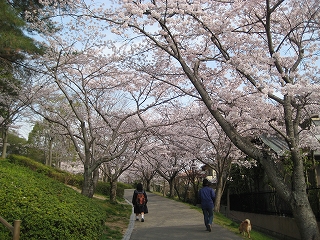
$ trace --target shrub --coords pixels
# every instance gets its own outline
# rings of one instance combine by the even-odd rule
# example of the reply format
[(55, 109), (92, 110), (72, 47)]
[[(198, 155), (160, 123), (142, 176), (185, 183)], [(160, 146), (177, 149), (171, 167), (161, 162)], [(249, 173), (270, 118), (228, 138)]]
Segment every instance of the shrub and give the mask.
[[(95, 191), (95, 193), (107, 196), (110, 196), (110, 183), (106, 182), (98, 182)], [(125, 187), (124, 187), (125, 185), (121, 183), (117, 183), (117, 188), (116, 193), (117, 197), (123, 199), (124, 195), (124, 191)]]
[(7, 156), (10, 162), (18, 165), (27, 167), (36, 172), (41, 173), (60, 182), (80, 188), (82, 179), (82, 176), (74, 175), (68, 172), (49, 166), (47, 166), (43, 164), (26, 157), (12, 154), (12, 155)]
[[(21, 225), (21, 240), (26, 239), (30, 240), (37, 239), (41, 239), (90, 240), (99, 239), (105, 227), (104, 224), (106, 217), (106, 211), (99, 205), (95, 204), (93, 200), (83, 196), (65, 185), (26, 168), (12, 164), (3, 159), (0, 163), (0, 216), (4, 218), (12, 224), (14, 220), (22, 220)], [(10, 236), (8, 229), (8, 234), (0, 234), (1, 239), (11, 239), (9, 238), (4, 238), (4, 235)], [(1, 225), (0, 232), (4, 229)]]
[[(65, 171), (59, 169), (44, 165), (29, 158), (22, 156), (12, 154), (8, 158), (10, 162), (18, 165), (27, 167), (34, 171), (38, 172), (65, 184), (77, 187), (79, 189), (81, 189), (83, 185), (83, 177), (80, 173), (75, 175)], [(95, 193), (107, 196), (110, 196), (110, 184), (106, 182), (98, 182), (96, 188)], [(123, 183), (117, 183), (117, 197), (122, 199), (124, 196), (124, 189), (132, 187), (128, 185)]]

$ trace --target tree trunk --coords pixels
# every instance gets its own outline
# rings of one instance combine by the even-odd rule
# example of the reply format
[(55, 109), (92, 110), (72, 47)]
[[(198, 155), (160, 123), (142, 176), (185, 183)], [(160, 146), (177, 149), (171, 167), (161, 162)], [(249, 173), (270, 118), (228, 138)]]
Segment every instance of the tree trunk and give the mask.
[(191, 183), (192, 185), (194, 197), (194, 205), (197, 205), (198, 201), (198, 196), (199, 198), (198, 194), (199, 190), (199, 181), (193, 180)]
[(292, 208), (295, 219), (301, 235), (301, 239), (308, 239), (312, 240), (316, 239), (319, 240), (320, 236), (317, 222), (309, 201), (306, 189), (307, 187), (306, 179), (304, 173), (304, 164), (303, 157), (300, 152), (295, 146), (291, 151), (291, 155), (292, 161), (294, 165), (292, 177), (293, 186), (290, 200), (290, 204)]
[(117, 189), (117, 181), (115, 180), (111, 180), (110, 183), (110, 201), (111, 203), (115, 203), (116, 202), (116, 198), (117, 194), (116, 195)]
[(52, 166), (52, 162), (53, 148), (53, 142), (52, 137), (49, 137), (49, 144), (48, 149), (49, 147), (48, 156), (48, 160), (47, 164), (48, 166)]
[(8, 141), (7, 143), (8, 136), (8, 128), (3, 128), (2, 137), (2, 158), (6, 158), (7, 152)]
[(151, 179), (146, 179), (146, 191), (150, 191), (151, 188), (150, 187)]
[(96, 188), (99, 178), (99, 168), (98, 168), (94, 170), (93, 173), (93, 195), (95, 192)]
[[(182, 197), (184, 202), (188, 201), (187, 200), (187, 196), (189, 188), (188, 184), (186, 184), (183, 189), (184, 190), (182, 195), (184, 196)], [(180, 201), (180, 196), (179, 199)]]
[(94, 193), (94, 183), (93, 179), (92, 172), (88, 167), (85, 167), (84, 170), (84, 179), (83, 183), (82, 190), (81, 194), (90, 198), (92, 198)]
[(306, 194), (296, 193), (294, 193), (293, 198), (291, 204), (291, 206), (293, 210), (293, 215), (298, 226), (301, 237), (301, 239), (310, 240), (316, 240), (320, 239), (318, 233), (317, 235), (318, 229), (318, 227), (316, 219), (310, 205)]
[(276, 176), (274, 171), (274, 161), (271, 156), (260, 158), (260, 161), (266, 170), (268, 174), (267, 175), (273, 186), (275, 186), (277, 192), (283, 200), (287, 202), (290, 206), (292, 210), (294, 218), (296, 222), (302, 239), (307, 240), (319, 240), (320, 238), (319, 231), (316, 219), (310, 204), (306, 190), (306, 181), (303, 170), (303, 164), (302, 157), (299, 153), (299, 150), (296, 151), (292, 150), (291, 153), (292, 154), (291, 158), (294, 165), (292, 176), (292, 188), (290, 188), (286, 185), (282, 181), (280, 176)]
[(223, 182), (221, 173), (218, 177), (217, 185), (215, 194), (216, 194), (214, 209), (215, 212), (220, 212), (221, 199), (223, 191)]
[(173, 196), (174, 182), (174, 181), (170, 179), (169, 184), (169, 196), (167, 197), (172, 198)]

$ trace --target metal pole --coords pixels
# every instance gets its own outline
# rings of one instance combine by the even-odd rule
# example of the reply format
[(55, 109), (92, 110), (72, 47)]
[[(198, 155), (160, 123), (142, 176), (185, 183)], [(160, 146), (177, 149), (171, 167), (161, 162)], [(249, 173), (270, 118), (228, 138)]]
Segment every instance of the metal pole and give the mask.
[(13, 233), (13, 240), (19, 240), (20, 238), (20, 230), (21, 220), (14, 220)]

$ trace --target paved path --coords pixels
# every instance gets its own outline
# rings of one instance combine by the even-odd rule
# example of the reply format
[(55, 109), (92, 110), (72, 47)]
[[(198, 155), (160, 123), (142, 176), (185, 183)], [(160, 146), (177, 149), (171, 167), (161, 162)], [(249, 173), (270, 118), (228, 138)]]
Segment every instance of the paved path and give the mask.
[[(238, 240), (242, 239), (239, 234), (237, 235), (218, 225), (214, 224), (213, 223), (212, 232), (205, 231), (205, 227), (203, 221), (203, 214), (194, 209), (190, 209), (188, 205), (172, 200), (151, 193), (147, 193), (148, 197), (148, 205), (149, 213), (145, 215), (145, 222), (135, 221), (135, 214), (131, 214), (130, 223), (127, 231), (123, 239), (124, 240), (187, 240), (191, 239), (194, 240), (201, 239)], [(131, 203), (133, 192), (134, 190), (127, 189), (125, 192), (124, 196), (127, 201)]]

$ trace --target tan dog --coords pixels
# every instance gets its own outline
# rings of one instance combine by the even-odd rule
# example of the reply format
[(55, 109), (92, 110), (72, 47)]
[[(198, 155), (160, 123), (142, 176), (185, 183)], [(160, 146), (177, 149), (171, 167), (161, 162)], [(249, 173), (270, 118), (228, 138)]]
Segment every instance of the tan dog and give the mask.
[(249, 219), (245, 219), (245, 220), (241, 222), (239, 228), (240, 234), (243, 234), (245, 236), (247, 233), (248, 237), (249, 238), (250, 238), (251, 224)]

